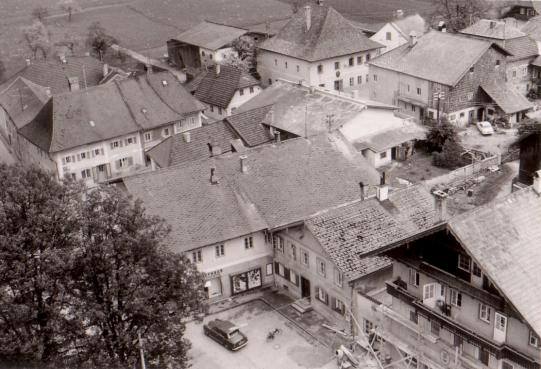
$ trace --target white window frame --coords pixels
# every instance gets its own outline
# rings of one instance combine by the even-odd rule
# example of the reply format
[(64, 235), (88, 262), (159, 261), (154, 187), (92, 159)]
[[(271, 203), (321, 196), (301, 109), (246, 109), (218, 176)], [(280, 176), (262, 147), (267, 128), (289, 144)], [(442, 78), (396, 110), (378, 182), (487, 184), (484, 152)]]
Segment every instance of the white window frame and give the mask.
[(203, 258), (202, 257), (202, 253), (201, 249), (193, 251), (192, 252), (192, 259), (193, 263), (201, 263)]
[(309, 266), (309, 262), (310, 258), (309, 252), (303, 249), (301, 249), (301, 262), (304, 266), (308, 267)]
[(322, 259), (318, 257), (316, 259), (317, 268), (317, 272), (320, 276), (325, 277), (326, 277), (326, 265), (325, 260)]
[(424, 285), (423, 286), (423, 300), (429, 299), (435, 297), (436, 285), (435, 283), (429, 283)]
[(539, 347), (539, 338), (534, 332), (530, 330), (529, 333), (529, 345), (535, 347)]
[[(472, 261), (470, 257), (467, 255), (466, 255), (459, 253), (458, 256), (458, 261), (457, 265), (459, 269), (465, 271), (470, 272), (471, 270), (471, 265)], [(462, 266), (461, 263), (464, 257), (468, 258), (463, 260), (468, 260), (468, 267), (467, 269)]]
[(492, 308), (486, 304), (480, 303), (479, 306), (479, 319), (487, 323), (490, 323)]
[(289, 281), (294, 284), (297, 285), (297, 276), (296, 272), (290, 269)]
[(343, 275), (340, 270), (335, 267), (334, 270), (334, 282), (337, 286), (342, 287), (343, 285)]
[(221, 258), (221, 257), (225, 256), (225, 249), (224, 244), (220, 244), (215, 246), (215, 254), (217, 258)]
[(495, 319), (494, 326), (495, 324), (495, 329), (505, 333), (507, 330), (508, 318), (504, 314), (497, 312), (495, 314)]
[(251, 236), (244, 238), (244, 242), (245, 248), (246, 250), (253, 249), (253, 237)]
[(324, 290), (322, 288), (318, 287), (317, 295), (317, 299), (321, 302), (327, 304), (328, 304), (328, 293)]
[(455, 289), (450, 289), (450, 299), (451, 305), (455, 306), (456, 307), (461, 307), (462, 301), (462, 293)]
[(419, 272), (416, 270), (412, 268), (409, 268), (409, 278), (408, 280), (409, 284), (415, 287), (419, 287), (420, 277)]
[(152, 141), (152, 132), (145, 132), (144, 135), (144, 141), (147, 142)]

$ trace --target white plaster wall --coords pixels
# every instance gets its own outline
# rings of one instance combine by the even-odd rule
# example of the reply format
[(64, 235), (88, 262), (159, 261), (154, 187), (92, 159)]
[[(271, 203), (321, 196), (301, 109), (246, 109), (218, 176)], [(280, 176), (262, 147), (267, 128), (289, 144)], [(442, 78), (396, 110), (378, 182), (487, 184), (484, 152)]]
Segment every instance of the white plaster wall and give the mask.
[[(406, 43), (407, 41), (402, 35), (391, 23), (387, 23), (376, 33), (373, 36), (369, 38), (379, 43), (385, 45), (385, 49), (382, 49), (382, 54), (389, 51)], [(387, 32), (391, 32), (391, 40), (387, 40)]]

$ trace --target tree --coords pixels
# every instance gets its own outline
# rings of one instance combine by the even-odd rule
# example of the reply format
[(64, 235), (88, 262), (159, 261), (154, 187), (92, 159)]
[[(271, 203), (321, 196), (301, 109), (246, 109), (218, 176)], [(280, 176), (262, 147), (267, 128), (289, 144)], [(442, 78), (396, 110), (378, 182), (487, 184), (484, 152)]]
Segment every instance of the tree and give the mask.
[(426, 138), (426, 142), (427, 148), (429, 152), (442, 152), (445, 142), (450, 139), (456, 142), (460, 141), (454, 126), (450, 124), (446, 118), (442, 118), (440, 124), (437, 124), (431, 127), (428, 133)]
[[(62, 349), (70, 344), (73, 338), (73, 324), (61, 311), (67, 307), (66, 292), (67, 285), (65, 277), (70, 270), (71, 254), (76, 237), (76, 219), (73, 207), (73, 202), (76, 186), (65, 186), (57, 182), (47, 173), (35, 168), (26, 169), (21, 166), (8, 166), (1, 163), (0, 171), (0, 267), (0, 358), (9, 362), (46, 364), (54, 362), (61, 354)], [(0, 366), (8, 364), (4, 362)]]
[(99, 22), (94, 22), (88, 29), (87, 41), (87, 45), (91, 47), (98, 55), (101, 61), (106, 51), (114, 44), (118, 42), (114, 37), (107, 34), (105, 29), (101, 25)]
[(49, 12), (48, 8), (44, 7), (36, 7), (38, 8), (34, 8), (32, 12), (32, 16), (40, 22), (43, 22), (44, 19), (49, 16)]
[(57, 367), (90, 367), (133, 368), (139, 357), (137, 338), (140, 334), (143, 339), (147, 367), (187, 367), (186, 353), (190, 345), (183, 336), (185, 318), (197, 309), (203, 292), (202, 280), (194, 265), (183, 256), (166, 250), (163, 241), (169, 230), (162, 220), (147, 215), (140, 202), (134, 201), (113, 187), (85, 190), (83, 185), (74, 182), (58, 183), (47, 173), (37, 169), (1, 164), (0, 170), (0, 304), (0, 367), (13, 363)]
[(433, 163), (435, 166), (442, 167), (450, 169), (455, 169), (464, 165), (465, 161), (462, 155), (465, 152), (462, 146), (458, 141), (453, 138), (447, 138), (444, 144), (441, 152), (433, 152)]
[(193, 265), (183, 256), (169, 252), (161, 244), (168, 233), (168, 229), (161, 219), (146, 216), (141, 203), (120, 194), (117, 189), (110, 187), (89, 193), (81, 213), (83, 242), (77, 254), (77, 262), (72, 272), (76, 290), (81, 291), (81, 307), (76, 315), (85, 317), (88, 326), (95, 334), (82, 337), (78, 343), (78, 356), (98, 367), (132, 368), (139, 358), (138, 333), (144, 338), (145, 356), (151, 367), (186, 367), (188, 343), (183, 339), (184, 327), (183, 320), (198, 307), (197, 302), (201, 299), (203, 287), (199, 274)]
[(68, 18), (69, 22), (71, 22), (73, 13), (77, 13), (82, 11), (82, 8), (80, 4), (75, 0), (60, 0), (58, 4), (58, 7), (63, 11), (67, 12), (68, 14)]
[(469, 26), (478, 20), (485, 17), (490, 9), (490, 4), (484, 0), (436, 0), (436, 9), (433, 15), (434, 18), (443, 19), (446, 24), (448, 32), (457, 32)]
[(50, 42), (49, 32), (45, 25), (41, 22), (36, 20), (31, 26), (24, 28), (24, 35), (28, 45), (33, 54), (33, 57), (36, 58), (38, 49), (42, 52), (43, 58), (46, 59), (51, 47)]

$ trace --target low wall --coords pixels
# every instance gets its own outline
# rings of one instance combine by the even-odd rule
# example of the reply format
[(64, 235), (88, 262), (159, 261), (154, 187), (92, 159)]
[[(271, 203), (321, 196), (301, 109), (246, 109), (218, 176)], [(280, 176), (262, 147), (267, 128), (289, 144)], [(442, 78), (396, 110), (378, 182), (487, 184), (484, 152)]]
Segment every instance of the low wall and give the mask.
[(465, 166), (452, 171), (446, 174), (433, 178), (424, 181), (424, 183), (428, 188), (432, 188), (434, 186), (445, 183), (451, 183), (455, 181), (463, 179), (485, 170), (490, 167), (494, 165), (501, 165), (501, 154), (496, 155), (484, 159)]

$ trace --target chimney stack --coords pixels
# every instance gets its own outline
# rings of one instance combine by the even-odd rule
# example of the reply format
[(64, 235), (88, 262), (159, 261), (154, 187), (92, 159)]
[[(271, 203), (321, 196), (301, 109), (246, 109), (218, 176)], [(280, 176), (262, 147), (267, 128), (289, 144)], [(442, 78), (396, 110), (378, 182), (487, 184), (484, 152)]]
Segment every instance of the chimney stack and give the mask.
[(27, 67), (28, 66), (32, 65), (31, 64), (31, 60), (32, 59), (29, 58), (25, 59)]
[(437, 221), (440, 222), (446, 221), (448, 217), (447, 206), (447, 202), (448, 194), (440, 190), (437, 190), (433, 192), (433, 193), (435, 201), (435, 209), (436, 213)]
[(359, 182), (361, 198), (361, 201), (364, 201), (365, 199), (365, 186), (363, 182), (361, 182), (363, 181)]
[(248, 170), (247, 161), (247, 157), (246, 155), (242, 155), (241, 157), (240, 155), (240, 165), (241, 173), (246, 173)]
[(416, 45), (417, 41), (417, 33), (415, 31), (411, 31), (409, 35), (409, 46), (412, 47)]
[(536, 194), (541, 196), (541, 170), (539, 170), (535, 172), (533, 176), (533, 189), (536, 193)]
[(184, 132), (183, 135), (184, 140), (186, 143), (190, 143), (191, 141), (191, 133), (189, 132)]
[(109, 72), (109, 67), (107, 63), (106, 63), (104, 64), (103, 65), (103, 77), (107, 76)]
[(400, 19), (401, 18), (404, 16), (404, 11), (401, 9), (397, 9), (396, 12), (396, 18)]
[(311, 9), (310, 5), (306, 5), (304, 8), (305, 17), (306, 25), (306, 32), (308, 32), (310, 30), (311, 26)]
[(219, 63), (217, 63), (215, 67), (216, 74), (217, 76), (219, 75), (221, 71), (221, 67)]
[(211, 174), (210, 179), (211, 184), (218, 184), (219, 182), (217, 177), (215, 173), (216, 169), (215, 167), (211, 167), (210, 170)]
[(387, 200), (388, 198), (389, 187), (386, 183), (386, 174), (384, 171), (381, 175), (380, 180), (380, 184), (377, 188), (376, 195), (377, 199), (381, 202)]
[(47, 96), (50, 97), (52, 95), (51, 90), (51, 88), (50, 87), (46, 87), (45, 90)]
[(274, 140), (276, 144), (280, 144), (281, 142), (281, 133), (279, 131), (275, 131), (274, 134)]

